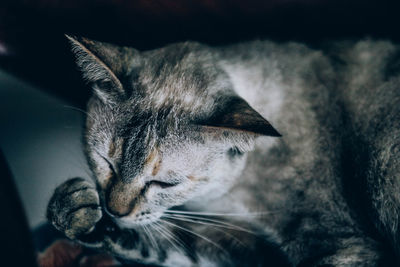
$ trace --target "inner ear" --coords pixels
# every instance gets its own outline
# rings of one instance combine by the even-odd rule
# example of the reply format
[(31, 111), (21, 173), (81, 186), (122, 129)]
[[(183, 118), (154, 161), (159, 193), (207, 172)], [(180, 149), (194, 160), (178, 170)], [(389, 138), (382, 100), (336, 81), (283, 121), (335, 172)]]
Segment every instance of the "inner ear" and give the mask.
[(256, 111), (243, 99), (237, 96), (233, 96), (220, 100), (220, 103), (217, 104), (211, 116), (200, 124), (204, 126), (216, 128), (236, 130), (241, 131), (248, 132), (260, 135), (278, 137), (282, 135), (264, 118)]
[(124, 88), (121, 79), (128, 73), (134, 56), (137, 56), (138, 52), (132, 48), (122, 47), (92, 40), (82, 37), (73, 37), (66, 35), (72, 44), (72, 50), (76, 57), (76, 61), (83, 74), (83, 77), (92, 84), (94, 88), (100, 95), (124, 94)]

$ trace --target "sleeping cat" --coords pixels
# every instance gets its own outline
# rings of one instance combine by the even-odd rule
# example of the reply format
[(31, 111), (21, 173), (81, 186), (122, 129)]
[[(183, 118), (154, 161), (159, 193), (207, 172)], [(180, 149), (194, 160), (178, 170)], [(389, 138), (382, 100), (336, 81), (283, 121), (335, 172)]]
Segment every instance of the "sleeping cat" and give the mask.
[(110, 252), (119, 259), (163, 266), (322, 266), (371, 266), (396, 264), (395, 255), (399, 254), (400, 175), (400, 111), (399, 48), (389, 42), (362, 41), (357, 43), (336, 43), (324, 52), (294, 43), (280, 44), (264, 41), (257, 41), (224, 47), (211, 47), (193, 42), (177, 43), (158, 49), (144, 52), (81, 38), (68, 37), (84, 77), (93, 88), (93, 95), (88, 104), (85, 137), (86, 154), (95, 179), (95, 185), (81, 178), (72, 178), (57, 188), (49, 203), (47, 215), (50, 222), (67, 236), (89, 246)]

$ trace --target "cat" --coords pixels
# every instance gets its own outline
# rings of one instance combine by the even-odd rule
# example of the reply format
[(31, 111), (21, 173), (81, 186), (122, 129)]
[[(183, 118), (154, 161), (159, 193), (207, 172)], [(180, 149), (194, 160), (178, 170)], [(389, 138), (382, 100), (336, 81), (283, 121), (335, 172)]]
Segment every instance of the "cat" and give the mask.
[(46, 218), (68, 237), (91, 247), (109, 252), (122, 260), (165, 266), (386, 266), (398, 264), (399, 247), (400, 177), (400, 112), (399, 47), (387, 41), (336, 42), (323, 49), (313, 49), (298, 43), (275, 43), (268, 41), (255, 41), (221, 47), (212, 47), (194, 42), (175, 43), (152, 51), (142, 51), (67, 35), (84, 78), (93, 87), (93, 94), (88, 103), (84, 138), (85, 150), (95, 183), (79, 178), (71, 179), (58, 187), (49, 203)]

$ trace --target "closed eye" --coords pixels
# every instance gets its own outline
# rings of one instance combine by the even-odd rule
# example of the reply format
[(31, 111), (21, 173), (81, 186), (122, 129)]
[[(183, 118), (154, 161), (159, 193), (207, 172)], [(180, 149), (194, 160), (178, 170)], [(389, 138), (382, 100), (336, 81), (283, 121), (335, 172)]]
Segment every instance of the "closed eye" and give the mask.
[(155, 185), (156, 185), (162, 188), (167, 188), (175, 186), (179, 184), (180, 183), (170, 183), (161, 181), (153, 180), (148, 182), (147, 181), (146, 186)]

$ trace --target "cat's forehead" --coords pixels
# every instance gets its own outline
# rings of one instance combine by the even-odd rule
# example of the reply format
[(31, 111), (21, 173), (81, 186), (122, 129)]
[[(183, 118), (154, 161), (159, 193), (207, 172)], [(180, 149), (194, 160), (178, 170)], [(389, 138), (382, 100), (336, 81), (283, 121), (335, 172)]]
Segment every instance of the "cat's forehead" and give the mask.
[(200, 93), (202, 89), (205, 90), (213, 78), (213, 72), (215, 71), (215, 67), (211, 64), (204, 62), (205, 59), (199, 59), (201, 52), (198, 51), (184, 52), (167, 50), (162, 53), (151, 54), (147, 57), (141, 69), (139, 77), (140, 83), (148, 89), (148, 92), (159, 90), (166, 91), (181, 90), (182, 94), (184, 92)]
[(143, 91), (144, 102), (151, 108), (158, 112), (164, 109), (170, 109), (174, 111), (185, 111), (193, 113), (204, 110), (214, 102), (215, 96), (219, 91), (226, 90), (229, 81), (220, 70), (215, 65), (207, 52), (199, 50), (189, 50), (181, 48), (163, 50), (147, 57), (147, 59), (138, 76), (138, 85)]
[(123, 141), (122, 143), (127, 144), (127, 141), (131, 143), (129, 146), (133, 148), (136, 142), (142, 146), (141, 150), (153, 147), (154, 143), (172, 132), (177, 135), (179, 129), (179, 125), (184, 123), (184, 116), (178, 116), (177, 112), (167, 107), (157, 108), (149, 107), (149, 104), (144, 101), (135, 101), (132, 103), (129, 101), (122, 102), (116, 105), (109, 105), (105, 104), (100, 100), (94, 96), (89, 103), (88, 110), (88, 114), (86, 126), (87, 134), (89, 138), (96, 138), (100, 144), (107, 148), (109, 143), (111, 143), (118, 139)]

